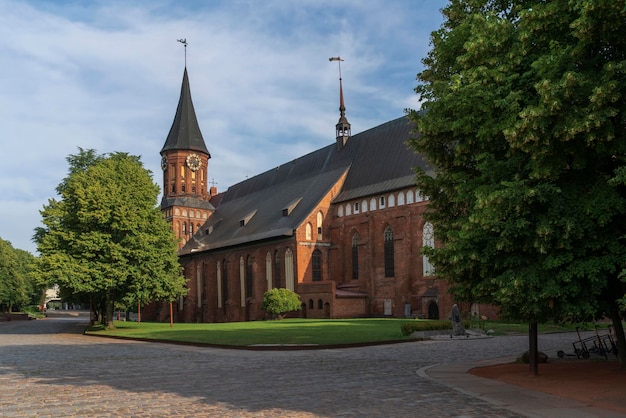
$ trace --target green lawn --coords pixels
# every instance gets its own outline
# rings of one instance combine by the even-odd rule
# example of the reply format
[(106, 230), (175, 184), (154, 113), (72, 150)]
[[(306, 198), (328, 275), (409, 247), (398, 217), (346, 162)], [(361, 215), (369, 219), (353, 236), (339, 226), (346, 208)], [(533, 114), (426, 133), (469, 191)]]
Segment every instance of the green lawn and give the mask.
[[(341, 345), (410, 340), (409, 336), (402, 336), (401, 325), (407, 322), (429, 322), (420, 320), (377, 318), (361, 319), (326, 320), (304, 319), (287, 319), (276, 321), (263, 321), (199, 324), (177, 323), (171, 328), (169, 323), (135, 322), (115, 321), (116, 329), (108, 330), (93, 328), (87, 334), (134, 338), (234, 346), (269, 345)], [(495, 335), (524, 334), (528, 332), (528, 324), (511, 321), (486, 321), (479, 324), (485, 330), (493, 330)], [(576, 325), (564, 326), (553, 324), (543, 324), (539, 326), (539, 333), (551, 332), (572, 331), (576, 330)], [(586, 329), (593, 329), (593, 325), (589, 325)]]
[(175, 323), (171, 328), (169, 323), (135, 322), (115, 321), (115, 330), (102, 330), (88, 331), (88, 334), (187, 342), (223, 345), (244, 346), (263, 344), (303, 344), (325, 345), (353, 344), (410, 339), (401, 334), (401, 324), (407, 320), (393, 319), (355, 319), (335, 320), (285, 319), (278, 321), (264, 321), (198, 324)]

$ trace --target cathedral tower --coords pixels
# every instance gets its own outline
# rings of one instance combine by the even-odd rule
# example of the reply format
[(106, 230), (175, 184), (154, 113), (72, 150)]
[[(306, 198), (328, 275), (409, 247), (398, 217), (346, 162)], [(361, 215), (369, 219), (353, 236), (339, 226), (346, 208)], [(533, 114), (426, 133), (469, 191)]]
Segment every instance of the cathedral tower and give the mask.
[(208, 187), (208, 161), (211, 157), (204, 140), (198, 124), (191, 96), (187, 70), (185, 66), (178, 107), (172, 125), (164, 145), (160, 153), (162, 158), (161, 165), (163, 172), (163, 196), (161, 204), (161, 209), (166, 219), (172, 223), (172, 227), (180, 241), (179, 249), (187, 242), (213, 212), (214, 208), (209, 201), (211, 197)]

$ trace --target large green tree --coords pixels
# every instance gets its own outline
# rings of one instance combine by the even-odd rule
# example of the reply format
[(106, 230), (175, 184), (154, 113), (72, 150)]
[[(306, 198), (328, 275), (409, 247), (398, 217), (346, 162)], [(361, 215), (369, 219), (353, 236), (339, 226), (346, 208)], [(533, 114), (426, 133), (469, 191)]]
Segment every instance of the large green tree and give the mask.
[(0, 239), (0, 310), (5, 310), (12, 313), (14, 305), (22, 304), (27, 300), (25, 279), (18, 273), (18, 265), (17, 256), (10, 242)]
[(442, 11), (445, 18), (442, 27), (431, 35), (432, 49), (424, 60), (425, 68), (418, 76), (418, 88), (423, 111), (410, 111), (420, 133), (412, 141), (413, 148), (426, 156), (432, 166), (432, 172), (417, 171), (418, 187), (431, 197), (427, 218), (434, 224), (440, 247), (428, 251), (439, 277), (447, 280), (458, 299), (497, 304), (505, 315), (526, 319), (532, 324), (550, 319), (588, 320), (605, 314), (612, 319), (617, 334), (621, 365), (626, 368), (626, 343), (621, 321), (624, 312), (626, 245), (626, 42), (626, 1), (562, 0), (547, 1), (453, 0)]
[(34, 278), (33, 271), (35, 267), (36, 259), (33, 255), (26, 251), (14, 248), (10, 242), (0, 238), (0, 311), (7, 311), (11, 312), (15, 310), (22, 309), (28, 305), (37, 305), (40, 301), (42, 294), (42, 288), (37, 285)]
[(103, 323), (112, 327), (114, 303), (131, 300), (141, 303), (157, 300), (170, 301), (186, 292), (185, 283), (177, 257), (177, 244), (170, 227), (156, 206), (160, 188), (153, 182), (150, 172), (143, 167), (138, 157), (120, 153), (97, 155), (95, 150), (80, 150), (79, 154), (68, 156), (69, 174), (57, 188), (60, 199), (50, 199), (41, 212), (44, 226), (36, 230), (35, 237), (40, 254), (39, 273), (47, 283), (59, 283), (64, 296), (91, 297), (94, 305), (100, 307)]
[(17, 273), (23, 278), (24, 284), (24, 290), (27, 298), (23, 305), (38, 306), (41, 304), (44, 296), (45, 286), (42, 286), (38, 281), (35, 272), (38, 259), (27, 251), (15, 248), (14, 250), (17, 263)]

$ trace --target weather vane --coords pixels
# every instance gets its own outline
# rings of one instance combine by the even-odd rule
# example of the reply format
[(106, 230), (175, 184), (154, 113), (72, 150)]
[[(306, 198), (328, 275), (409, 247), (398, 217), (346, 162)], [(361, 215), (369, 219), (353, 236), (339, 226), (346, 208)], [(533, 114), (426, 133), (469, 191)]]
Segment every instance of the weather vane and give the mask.
[(186, 38), (182, 38), (184, 39), (178, 39), (177, 41), (183, 44), (185, 49), (185, 68), (186, 66), (186, 49), (188, 44)]
[(345, 61), (339, 56), (335, 57), (330, 57), (329, 60), (330, 62), (334, 61), (338, 61), (339, 67), (339, 79), (342, 80), (341, 69), (341, 61)]

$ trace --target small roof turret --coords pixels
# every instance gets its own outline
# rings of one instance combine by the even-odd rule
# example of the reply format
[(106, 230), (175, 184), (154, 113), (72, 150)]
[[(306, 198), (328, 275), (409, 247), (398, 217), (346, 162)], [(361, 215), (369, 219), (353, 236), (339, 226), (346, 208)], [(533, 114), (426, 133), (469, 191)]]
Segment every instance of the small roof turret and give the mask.
[(338, 56), (329, 58), (329, 61), (339, 61), (339, 70), (340, 92), (340, 105), (339, 109), (340, 113), (340, 117), (338, 122), (336, 125), (336, 139), (337, 147), (339, 148), (343, 147), (351, 136), (351, 126), (347, 119), (345, 115), (345, 108), (342, 85), (341, 66), (342, 58)]

